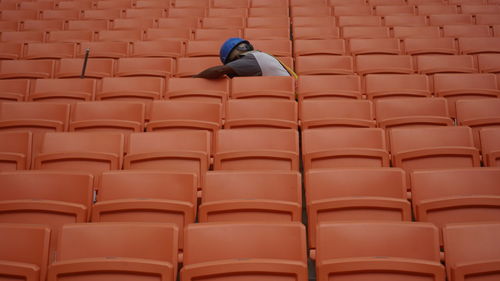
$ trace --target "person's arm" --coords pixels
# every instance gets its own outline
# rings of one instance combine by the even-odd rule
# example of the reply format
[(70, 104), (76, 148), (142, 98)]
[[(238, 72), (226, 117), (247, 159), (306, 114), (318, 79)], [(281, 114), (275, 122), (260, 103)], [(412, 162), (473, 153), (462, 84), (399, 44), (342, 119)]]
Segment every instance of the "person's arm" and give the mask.
[(220, 78), (225, 75), (232, 74), (230, 75), (234, 75), (236, 74), (234, 70), (230, 67), (226, 65), (221, 65), (223, 66), (216, 66), (208, 68), (201, 72), (196, 75), (193, 75), (193, 78), (202, 78), (213, 79)]

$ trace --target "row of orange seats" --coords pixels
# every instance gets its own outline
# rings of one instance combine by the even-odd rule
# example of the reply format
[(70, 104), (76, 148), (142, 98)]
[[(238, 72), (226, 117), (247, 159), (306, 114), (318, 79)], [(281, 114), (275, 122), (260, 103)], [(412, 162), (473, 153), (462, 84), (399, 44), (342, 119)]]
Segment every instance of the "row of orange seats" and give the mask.
[[(496, 238), (500, 231), (499, 223), (476, 223), (448, 225), (444, 232), (445, 266), (441, 264), (437, 229), (430, 224), (424, 223), (369, 222), (357, 223), (347, 222), (323, 224), (318, 228), (318, 250), (316, 260), (317, 280), (325, 281), (332, 276), (354, 277), (361, 274), (370, 278), (382, 277), (386, 280), (399, 280), (424, 275), (435, 281), (458, 281), (470, 275), (485, 274), (494, 278), (497, 274), (494, 261), (498, 258), (498, 242)], [(57, 241), (57, 255), (55, 260), (49, 259), (48, 254), (49, 239), (56, 235), (44, 226), (7, 224), (2, 225), (0, 232), (4, 238), (0, 244), (6, 264), (6, 275), (44, 281), (64, 280), (66, 276), (78, 277), (125, 278), (133, 276), (134, 280), (144, 280), (148, 277), (156, 276), (163, 281), (176, 281), (179, 260), (177, 254), (177, 238), (179, 231), (174, 225), (149, 223), (94, 223), (90, 224), (68, 224), (63, 227)], [(180, 281), (188, 281), (217, 276), (241, 278), (258, 276), (274, 278), (287, 276), (299, 281), (308, 281), (307, 270), (306, 238), (304, 226), (298, 223), (276, 223), (255, 222), (251, 223), (214, 223), (192, 224), (185, 229), (186, 242), (180, 275)]]

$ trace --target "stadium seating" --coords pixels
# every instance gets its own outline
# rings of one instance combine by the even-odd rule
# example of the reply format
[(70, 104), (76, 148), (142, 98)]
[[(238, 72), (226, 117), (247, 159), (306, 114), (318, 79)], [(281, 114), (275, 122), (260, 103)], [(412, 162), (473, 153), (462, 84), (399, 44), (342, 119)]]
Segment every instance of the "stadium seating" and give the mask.
[(26, 79), (4, 79), (0, 81), (0, 101), (24, 101), (29, 93), (29, 88), (30, 80)]
[(479, 132), (482, 128), (497, 127), (500, 123), (500, 100), (494, 99), (475, 99), (473, 100), (458, 100), (456, 104), (457, 114), (457, 120), (459, 125), (468, 126), (473, 129), (475, 147), (480, 148)]
[(500, 166), (500, 149), (499, 145), (500, 135), (498, 128), (493, 128), (489, 129), (482, 129), (480, 132), (480, 136), (481, 148), (483, 155), (483, 160), (486, 166), (496, 167)]
[(362, 95), (361, 78), (356, 75), (300, 75), (297, 81), (297, 90), (296, 90), (299, 102), (311, 99), (336, 99), (340, 98), (355, 99), (360, 99)]
[(281, 100), (241, 100), (230, 100), (227, 102), (224, 127), (225, 129), (238, 128), (281, 128), (298, 129), (297, 103), (295, 101)]
[(1, 162), (0, 171), (27, 170), (31, 167), (32, 148), (32, 133), (28, 131), (22, 131), (18, 132), (12, 131), (14, 132), (0, 132), (0, 156)]
[(316, 100), (305, 100), (299, 104), (301, 128), (304, 130), (313, 128), (336, 127), (375, 127), (374, 115), (371, 101), (361, 100)]

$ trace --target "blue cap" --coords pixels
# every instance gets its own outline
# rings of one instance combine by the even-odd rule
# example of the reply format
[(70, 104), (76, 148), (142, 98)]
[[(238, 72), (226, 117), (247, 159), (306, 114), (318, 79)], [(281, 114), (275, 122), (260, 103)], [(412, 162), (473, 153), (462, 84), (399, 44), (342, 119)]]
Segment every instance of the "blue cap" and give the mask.
[(226, 64), (229, 56), (236, 46), (237, 46), (241, 43), (250, 43), (246, 40), (241, 38), (233, 37), (235, 38), (230, 38), (226, 40), (220, 49), (220, 59), (224, 65), (225, 64)]

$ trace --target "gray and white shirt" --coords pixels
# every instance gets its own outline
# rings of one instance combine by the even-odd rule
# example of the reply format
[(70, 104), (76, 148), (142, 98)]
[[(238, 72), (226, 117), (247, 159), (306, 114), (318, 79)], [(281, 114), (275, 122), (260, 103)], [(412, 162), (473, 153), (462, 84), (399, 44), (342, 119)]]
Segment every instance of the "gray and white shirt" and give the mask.
[(243, 54), (242, 53), (242, 57), (227, 64), (230, 67), (236, 72), (237, 76), (291, 76), (288, 72), (281, 64), (277, 59), (270, 55), (266, 53), (258, 51), (251, 51)]

